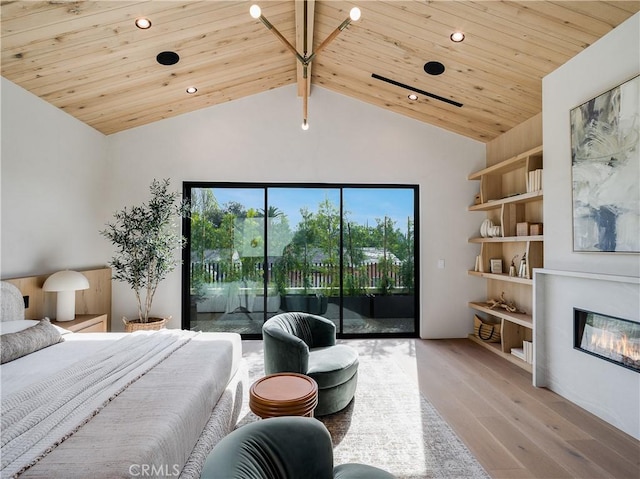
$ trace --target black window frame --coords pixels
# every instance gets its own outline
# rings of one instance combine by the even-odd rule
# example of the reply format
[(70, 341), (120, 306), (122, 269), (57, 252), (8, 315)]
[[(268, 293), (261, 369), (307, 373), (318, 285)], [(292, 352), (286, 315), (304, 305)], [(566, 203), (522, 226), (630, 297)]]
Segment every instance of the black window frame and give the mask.
[[(268, 192), (269, 188), (334, 189), (339, 189), (340, 206), (340, 227), (341, 231), (339, 249), (343, 252), (343, 223), (344, 219), (343, 202), (343, 189), (413, 189), (414, 219), (414, 331), (398, 333), (393, 332), (361, 333), (343, 333), (344, 326), (343, 305), (343, 253), (340, 254), (340, 327), (337, 328), (336, 335), (338, 339), (419, 338), (420, 328), (420, 215), (419, 202), (420, 196), (419, 185), (415, 184), (346, 183), (322, 183), (252, 182), (183, 181), (183, 198), (189, 200), (191, 197), (190, 193), (193, 188), (252, 188), (264, 190), (264, 204), (268, 206)], [(182, 301), (181, 309), (182, 313), (181, 323), (182, 329), (190, 329), (190, 316), (191, 312), (190, 297), (190, 271), (191, 249), (189, 241), (191, 234), (191, 219), (185, 216), (182, 220), (182, 234), (187, 240), (187, 244), (182, 251), (182, 291), (181, 295)], [(261, 334), (244, 334), (240, 335), (243, 340), (252, 340), (263, 339)], [(265, 243), (267, 240), (267, 222), (265, 222), (264, 229)], [(265, 293), (265, 304), (268, 299)], [(264, 312), (266, 316), (266, 303)]]

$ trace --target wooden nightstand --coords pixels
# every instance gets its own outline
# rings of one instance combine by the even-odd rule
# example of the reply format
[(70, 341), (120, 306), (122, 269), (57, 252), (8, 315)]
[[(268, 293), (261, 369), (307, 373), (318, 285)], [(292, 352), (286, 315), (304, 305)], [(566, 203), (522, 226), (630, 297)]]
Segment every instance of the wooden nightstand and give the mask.
[(60, 322), (56, 321), (51, 321), (52, 324), (74, 332), (86, 333), (93, 332), (107, 332), (107, 314), (80, 314), (75, 316), (75, 319), (71, 321), (64, 321)]

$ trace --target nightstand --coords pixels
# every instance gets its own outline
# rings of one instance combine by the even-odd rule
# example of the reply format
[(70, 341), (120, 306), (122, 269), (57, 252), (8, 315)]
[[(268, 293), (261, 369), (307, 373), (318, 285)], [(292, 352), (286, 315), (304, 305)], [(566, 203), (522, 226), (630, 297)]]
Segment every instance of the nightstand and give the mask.
[(51, 321), (52, 324), (61, 327), (70, 331), (79, 333), (100, 332), (107, 332), (107, 314), (78, 314), (73, 321), (64, 321), (60, 322), (56, 321)]

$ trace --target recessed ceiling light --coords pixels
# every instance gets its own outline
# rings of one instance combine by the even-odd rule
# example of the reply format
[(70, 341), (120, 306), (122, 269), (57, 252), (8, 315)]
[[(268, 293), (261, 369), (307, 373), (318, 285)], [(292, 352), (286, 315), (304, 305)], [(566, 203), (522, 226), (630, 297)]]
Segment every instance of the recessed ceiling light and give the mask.
[(170, 51), (165, 51), (158, 54), (156, 58), (158, 63), (165, 65), (172, 65), (176, 64), (179, 60), (179, 56), (177, 53)]
[(451, 41), (458, 43), (463, 41), (465, 38), (465, 36), (463, 32), (457, 31), (455, 32), (453, 32), (450, 36)]
[(147, 18), (142, 17), (135, 20), (135, 25), (140, 29), (147, 29), (151, 27), (151, 21)]
[(441, 63), (436, 61), (430, 61), (424, 64), (424, 71), (429, 74), (432, 75), (438, 75), (442, 74), (445, 70), (445, 66)]
[(191, 86), (187, 88), (186, 91), (188, 94), (193, 94), (197, 92), (197, 88), (193, 86)]
[(419, 97), (415, 94), (409, 94), (408, 97), (408, 99), (412, 101), (416, 101), (418, 98)]

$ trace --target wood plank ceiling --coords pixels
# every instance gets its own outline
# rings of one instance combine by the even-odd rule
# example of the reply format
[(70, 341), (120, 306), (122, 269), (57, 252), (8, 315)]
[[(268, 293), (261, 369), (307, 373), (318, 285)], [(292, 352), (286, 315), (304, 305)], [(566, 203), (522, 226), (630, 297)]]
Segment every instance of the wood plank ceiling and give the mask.
[[(313, 84), (483, 142), (490, 140), (541, 111), (541, 79), (640, 10), (640, 1), (438, 1), (308, 0), (308, 19), (315, 49), (345, 19), (354, 5), (362, 10), (362, 18), (345, 29), (311, 64), (310, 122), (313, 126)], [(250, 1), (46, 1), (3, 1), (1, 5), (1, 75), (107, 135), (137, 126), (295, 83), (303, 72), (294, 56), (261, 22), (249, 16)], [(265, 16), (301, 53), (304, 18), (301, 13), (302, 0), (256, 0)], [(462, 104), (462, 108), (421, 94), (413, 102), (408, 99), (409, 89), (372, 78), (372, 73)], [(181, 58), (173, 67), (157, 64), (156, 55), (163, 51), (175, 51)], [(445, 67), (443, 75), (427, 75), (423, 67), (429, 61), (441, 62)], [(147, 16), (153, 24), (147, 31), (135, 28), (134, 19)], [(459, 30), (467, 35), (463, 43), (452, 43), (450, 33)], [(198, 88), (192, 96), (184, 91), (191, 85)]]

